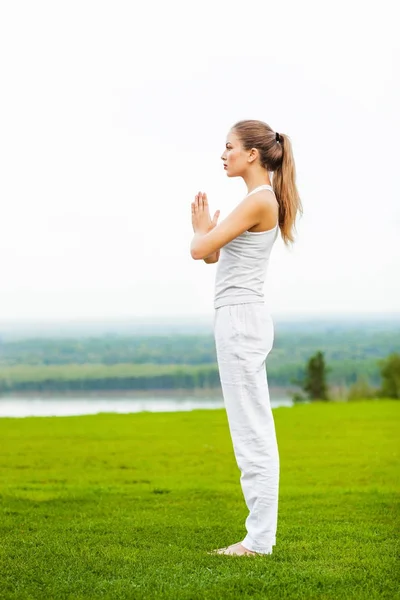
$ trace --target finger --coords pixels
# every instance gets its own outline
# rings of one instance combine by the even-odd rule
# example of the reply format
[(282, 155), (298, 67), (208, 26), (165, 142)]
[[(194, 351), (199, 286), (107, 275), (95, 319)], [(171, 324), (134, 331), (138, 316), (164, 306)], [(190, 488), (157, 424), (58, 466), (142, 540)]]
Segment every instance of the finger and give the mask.
[(203, 195), (203, 201), (205, 206), (208, 206), (208, 202), (207, 195), (205, 192)]
[(213, 223), (215, 223), (216, 224), (218, 220), (220, 214), (220, 210), (217, 210), (214, 215), (213, 219)]

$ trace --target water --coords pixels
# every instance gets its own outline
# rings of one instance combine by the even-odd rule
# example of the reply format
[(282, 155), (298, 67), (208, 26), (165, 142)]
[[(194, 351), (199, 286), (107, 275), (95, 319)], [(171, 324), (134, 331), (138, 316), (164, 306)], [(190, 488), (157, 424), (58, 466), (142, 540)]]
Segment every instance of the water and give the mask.
[[(57, 416), (73, 416), (104, 413), (133, 413), (146, 411), (151, 412), (165, 412), (188, 411), (196, 409), (219, 409), (224, 408), (223, 397), (217, 394), (206, 395), (170, 393), (166, 392), (157, 394), (153, 393), (147, 396), (145, 391), (142, 395), (137, 394), (131, 397), (122, 394), (96, 395), (64, 395), (60, 396), (54, 395), (0, 396), (0, 417)], [(289, 396), (272, 396), (271, 403), (272, 409), (281, 406), (292, 406), (293, 402)]]

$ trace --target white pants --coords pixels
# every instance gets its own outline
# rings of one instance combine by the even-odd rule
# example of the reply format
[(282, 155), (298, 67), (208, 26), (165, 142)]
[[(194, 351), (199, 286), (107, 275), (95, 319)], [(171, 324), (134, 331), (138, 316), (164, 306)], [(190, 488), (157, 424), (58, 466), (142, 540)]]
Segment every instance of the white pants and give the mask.
[(241, 472), (240, 482), (249, 513), (245, 523), (247, 534), (242, 543), (247, 549), (264, 554), (271, 554), (276, 541), (280, 463), (273, 415), (271, 409), (266, 369), (266, 358), (272, 348), (274, 339), (274, 328), (272, 318), (264, 301), (223, 306), (215, 309), (214, 324), (214, 333), (219, 373), (223, 395), (236, 462)]

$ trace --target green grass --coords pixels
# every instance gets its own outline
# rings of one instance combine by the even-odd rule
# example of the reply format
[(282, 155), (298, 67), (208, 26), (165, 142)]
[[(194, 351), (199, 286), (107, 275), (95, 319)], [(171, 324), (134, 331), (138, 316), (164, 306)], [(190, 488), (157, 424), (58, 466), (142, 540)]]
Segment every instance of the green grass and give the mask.
[(186, 600), (205, 599), (309, 599), (400, 598), (397, 559), (398, 552), (399, 500), (398, 439), (400, 402), (383, 400), (348, 403), (318, 403), (273, 409), (280, 452), (281, 471), (277, 543), (271, 556), (210, 556), (206, 551), (242, 540), (247, 513), (239, 483), (240, 473), (235, 463), (225, 411), (217, 410), (174, 413), (104, 414), (92, 416), (52, 418), (0, 419), (0, 502), (0, 598), (5, 599), (121, 598)]

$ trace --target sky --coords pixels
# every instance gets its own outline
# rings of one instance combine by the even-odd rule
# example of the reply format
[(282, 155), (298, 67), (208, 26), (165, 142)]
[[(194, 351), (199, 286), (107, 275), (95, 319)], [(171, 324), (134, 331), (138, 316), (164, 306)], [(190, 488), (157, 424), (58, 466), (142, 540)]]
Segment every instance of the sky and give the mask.
[(261, 119), (291, 138), (304, 214), (297, 221), (295, 245), (287, 249), (280, 237), (272, 250), (264, 291), (271, 312), (278, 315), (400, 312), (400, 197), (397, 178), (399, 156), (400, 50), (394, 2), (353, 1), (324, 3), (314, 1), (190, 2), (123, 2), (115, 1), (23, 2), (17, 1), (0, 4), (0, 320), (181, 316), (212, 315), (216, 265), (193, 260), (189, 251), (192, 238), (191, 204), (197, 191), (206, 191), (212, 215), (219, 208), (221, 222), (248, 191), (242, 178), (227, 178), (220, 159), (230, 127), (240, 119)]

